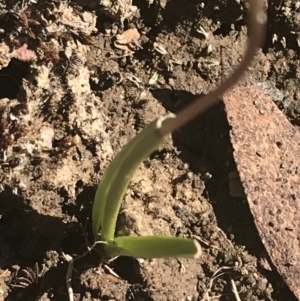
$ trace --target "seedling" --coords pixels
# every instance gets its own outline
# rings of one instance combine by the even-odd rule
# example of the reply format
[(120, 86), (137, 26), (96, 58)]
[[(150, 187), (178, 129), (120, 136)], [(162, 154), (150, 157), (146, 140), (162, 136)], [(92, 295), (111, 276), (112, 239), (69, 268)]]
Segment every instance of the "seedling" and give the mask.
[(118, 215), (123, 197), (136, 169), (164, 140), (164, 136), (173, 132), (205, 111), (212, 106), (219, 102), (219, 97), (237, 82), (252, 61), (258, 48), (263, 40), (266, 21), (266, 16), (261, 7), (260, 0), (251, 0), (251, 14), (249, 30), (250, 34), (248, 47), (244, 58), (240, 65), (232, 75), (222, 84), (216, 89), (204, 97), (198, 98), (191, 105), (179, 112), (177, 116), (173, 114), (168, 114), (154, 121), (127, 144), (111, 163), (105, 173), (102, 180), (99, 185), (94, 200), (92, 212), (92, 226), (95, 242), (101, 242), (104, 252), (110, 256), (128, 256), (148, 258), (167, 257), (198, 257), (202, 253), (198, 242), (191, 239), (173, 237), (157, 236), (135, 237), (128, 236), (114, 237), (115, 229)]

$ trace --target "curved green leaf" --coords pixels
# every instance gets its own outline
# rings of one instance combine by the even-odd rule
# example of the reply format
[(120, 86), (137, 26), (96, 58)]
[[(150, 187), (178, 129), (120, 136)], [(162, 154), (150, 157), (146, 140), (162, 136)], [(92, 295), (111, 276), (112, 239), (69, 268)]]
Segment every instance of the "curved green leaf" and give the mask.
[(103, 245), (105, 252), (111, 256), (129, 256), (141, 258), (157, 258), (174, 257), (197, 258), (201, 255), (201, 248), (198, 242), (194, 240), (185, 238), (162, 236), (142, 236), (138, 237), (128, 236), (116, 237), (113, 243)]
[(159, 132), (162, 122), (166, 119), (174, 118), (176, 116), (172, 114), (168, 114), (165, 116), (160, 118), (153, 122), (128, 143), (110, 164), (103, 177), (103, 178), (98, 187), (94, 200), (92, 212), (92, 223), (93, 233), (95, 240), (112, 241), (114, 238), (115, 226), (121, 203), (129, 183), (131, 180), (135, 171), (142, 162), (146, 158), (163, 142), (163, 137)]

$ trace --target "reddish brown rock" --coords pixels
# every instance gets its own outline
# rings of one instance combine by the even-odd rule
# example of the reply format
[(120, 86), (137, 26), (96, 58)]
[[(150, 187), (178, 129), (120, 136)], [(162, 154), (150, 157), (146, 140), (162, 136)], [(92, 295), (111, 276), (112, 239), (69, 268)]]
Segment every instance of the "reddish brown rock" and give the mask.
[(255, 223), (264, 245), (273, 263), (285, 281), (300, 301), (300, 133), (286, 118), (269, 97), (268, 97), (255, 85), (246, 84), (237, 86), (223, 97), (227, 112), (228, 121), (232, 128), (230, 135), (234, 151), (234, 156), (240, 176)]

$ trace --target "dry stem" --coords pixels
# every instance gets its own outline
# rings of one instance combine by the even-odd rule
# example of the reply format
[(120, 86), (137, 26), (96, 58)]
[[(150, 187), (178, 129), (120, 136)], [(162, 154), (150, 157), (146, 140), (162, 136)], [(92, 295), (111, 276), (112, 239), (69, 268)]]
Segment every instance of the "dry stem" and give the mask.
[(167, 119), (159, 130), (162, 136), (169, 134), (180, 128), (187, 123), (211, 107), (219, 102), (219, 97), (226, 91), (236, 84), (252, 62), (258, 49), (264, 40), (267, 17), (263, 10), (261, 0), (250, 0), (251, 5), (249, 27), (249, 38), (248, 45), (245, 56), (239, 66), (228, 79), (217, 88), (205, 96), (196, 98), (196, 100), (190, 105), (178, 113), (175, 119)]

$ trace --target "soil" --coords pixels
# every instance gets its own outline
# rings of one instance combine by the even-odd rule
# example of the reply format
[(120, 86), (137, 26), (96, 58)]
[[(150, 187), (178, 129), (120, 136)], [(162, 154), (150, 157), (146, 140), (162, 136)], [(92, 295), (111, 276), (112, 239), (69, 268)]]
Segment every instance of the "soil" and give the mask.
[[(69, 300), (65, 279), (68, 265), (64, 253), (76, 258), (87, 250), (86, 238), (91, 239), (90, 223), (91, 207), (96, 188), (107, 166), (124, 145), (154, 119), (168, 111), (176, 112), (188, 104), (198, 95), (208, 93), (237, 65), (243, 55), (247, 40), (247, 2), (231, 0), (139, 0), (97, 1), (81, 0), (70, 2), (52, 0), (42, 1), (25, 1), (3, 0), (0, 5), (0, 164), (0, 300)], [(297, 301), (277, 271), (265, 250), (255, 224), (237, 172), (229, 133), (230, 129), (223, 103), (219, 104), (168, 138), (165, 143), (145, 161), (134, 176), (122, 205), (117, 232), (130, 235), (160, 234), (193, 237), (200, 241), (204, 254), (197, 260), (158, 259), (146, 260), (121, 257), (106, 265), (100, 265), (101, 258), (92, 252), (76, 261), (72, 276), (72, 285), (75, 300), (204, 300), (238, 300), (237, 294), (241, 300)], [(300, 125), (299, 58), (300, 31), (299, 2), (290, 0), (269, 0), (267, 4), (269, 20), (266, 40), (247, 76), (263, 88), (296, 128)], [(233, 282), (239, 293), (233, 294)]]

